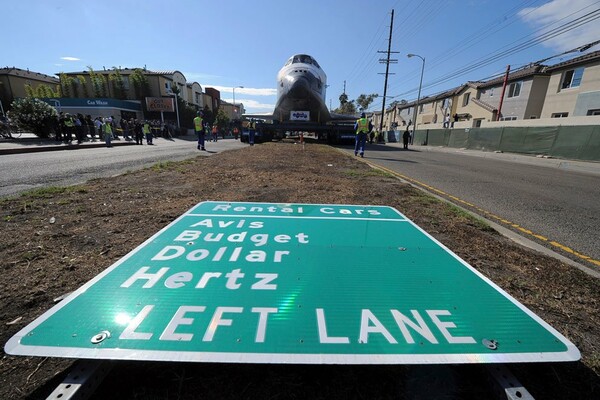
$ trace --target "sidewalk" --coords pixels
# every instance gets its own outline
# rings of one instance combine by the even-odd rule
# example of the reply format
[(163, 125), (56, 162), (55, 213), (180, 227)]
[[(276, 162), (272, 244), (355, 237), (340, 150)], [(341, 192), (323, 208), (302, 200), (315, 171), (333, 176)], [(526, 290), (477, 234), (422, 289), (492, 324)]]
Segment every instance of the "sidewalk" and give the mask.
[[(88, 148), (93, 148), (106, 147), (104, 140), (86, 141), (80, 144), (75, 141), (71, 144), (66, 144), (62, 142), (58, 142), (52, 139), (42, 139), (31, 133), (23, 133), (18, 139), (0, 139), (0, 155), (50, 151), (67, 150), (74, 150)], [(121, 137), (120, 140), (112, 140), (112, 147), (122, 146), (135, 145), (135, 140), (128, 141)]]

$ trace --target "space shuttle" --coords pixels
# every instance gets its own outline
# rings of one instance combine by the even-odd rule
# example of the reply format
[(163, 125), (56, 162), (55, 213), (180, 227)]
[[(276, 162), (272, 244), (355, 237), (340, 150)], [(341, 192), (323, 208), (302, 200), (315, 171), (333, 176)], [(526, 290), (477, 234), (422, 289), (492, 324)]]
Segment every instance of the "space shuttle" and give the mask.
[(326, 105), (327, 76), (316, 60), (312, 56), (305, 54), (296, 54), (289, 58), (277, 75), (277, 99), (275, 108), (272, 114), (247, 114), (246, 117), (271, 120), (277, 123), (296, 122), (326, 123), (333, 120), (340, 121), (348, 121), (355, 120), (357, 116), (330, 113)]

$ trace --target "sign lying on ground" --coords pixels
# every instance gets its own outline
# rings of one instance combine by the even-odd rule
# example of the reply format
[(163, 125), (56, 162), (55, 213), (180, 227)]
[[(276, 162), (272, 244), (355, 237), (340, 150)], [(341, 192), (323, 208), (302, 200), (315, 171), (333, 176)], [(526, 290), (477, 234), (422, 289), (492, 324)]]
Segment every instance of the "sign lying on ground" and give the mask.
[(567, 339), (393, 208), (377, 206), (203, 202), (197, 205), (11, 338), (4, 348), (8, 354), (84, 358), (217, 362), (402, 364), (570, 361), (580, 359), (579, 351)]

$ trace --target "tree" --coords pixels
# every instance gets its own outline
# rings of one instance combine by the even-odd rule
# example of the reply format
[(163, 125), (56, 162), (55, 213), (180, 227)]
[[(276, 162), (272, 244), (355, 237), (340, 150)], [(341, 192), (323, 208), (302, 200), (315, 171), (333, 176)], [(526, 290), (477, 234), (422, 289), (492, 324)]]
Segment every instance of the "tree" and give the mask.
[(369, 94), (371, 95), (360, 94), (356, 100), (357, 105), (359, 106), (362, 111), (366, 111), (369, 107), (373, 100), (379, 96), (378, 94)]
[(113, 97), (124, 101), (127, 97), (127, 93), (125, 87), (123, 76), (121, 75), (120, 70), (113, 66), (114, 71), (109, 74), (109, 79), (112, 84), (113, 88)]
[(339, 98), (340, 102), (340, 106), (334, 110), (335, 113), (344, 114), (355, 114), (356, 112), (356, 107), (354, 103), (354, 100), (349, 101), (346, 93), (342, 93)]
[(88, 98), (89, 97), (89, 93), (85, 76), (83, 75), (77, 75), (77, 78), (82, 89), (82, 93), (84, 98)]
[(11, 111), (9, 111), (9, 117), (14, 120), (19, 124), (29, 129), (38, 136), (44, 138), (48, 137), (51, 128), (58, 115), (56, 109), (44, 101), (30, 97), (14, 100), (11, 105)]
[[(101, 74), (96, 73), (91, 66), (88, 66), (89, 74), (94, 94), (94, 97), (106, 97), (106, 78)], [(64, 95), (64, 90), (63, 93)]]
[(144, 73), (144, 70), (137, 68), (130, 76), (130, 80), (134, 88), (135, 97), (137, 100), (141, 100), (145, 97), (150, 93), (150, 88), (148, 80)]
[(35, 98), (35, 92), (31, 84), (25, 84), (24, 86), (27, 99), (28, 98)]
[(217, 125), (220, 127), (223, 127), (228, 126), (230, 119), (226, 113), (222, 108), (219, 108), (217, 115), (215, 120)]
[(213, 124), (215, 119), (214, 115), (211, 109), (206, 105), (205, 106), (202, 112), (203, 114), (203, 120), (209, 124)]
[(64, 97), (71, 97), (74, 92), (76, 97), (77, 96), (75, 84), (75, 80), (64, 73), (62, 71), (59, 75), (59, 79), (61, 88), (61, 92)]
[(40, 98), (53, 98), (58, 97), (57, 95), (51, 87), (45, 84), (41, 84), (36, 87), (35, 92), (35, 97)]

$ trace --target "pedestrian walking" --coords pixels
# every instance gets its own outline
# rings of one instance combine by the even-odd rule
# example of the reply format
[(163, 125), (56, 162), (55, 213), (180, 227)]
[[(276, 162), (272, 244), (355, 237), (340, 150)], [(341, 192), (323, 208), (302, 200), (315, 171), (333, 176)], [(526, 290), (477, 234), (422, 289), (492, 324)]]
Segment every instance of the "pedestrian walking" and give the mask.
[(248, 126), (248, 133), (249, 133), (248, 137), (249, 145), (252, 146), (254, 145), (256, 129), (256, 124), (254, 120), (251, 120)]
[(406, 129), (403, 134), (403, 147), (404, 149), (408, 149), (408, 146), (411, 135), (407, 125)]
[(450, 113), (446, 114), (445, 119), (444, 117), (443, 127), (445, 128), (449, 128), (450, 124), (450, 114), (448, 114)]
[(212, 128), (212, 140), (213, 142), (217, 142), (218, 136), (218, 127), (215, 123)]
[(153, 145), (153, 136), (151, 127), (149, 121), (144, 121), (142, 128), (142, 131), (145, 136), (146, 136), (146, 140), (148, 145)]
[(112, 124), (109, 118), (105, 118), (103, 123), (102, 126), (102, 130), (104, 137), (105, 142), (107, 147), (112, 147), (111, 141), (112, 143), (113, 129)]
[(354, 126), (355, 132), (355, 145), (354, 154), (355, 156), (360, 155), (360, 157), (364, 157), (364, 151), (367, 135), (373, 130), (373, 126), (371, 122), (367, 119), (364, 111), (356, 122)]

